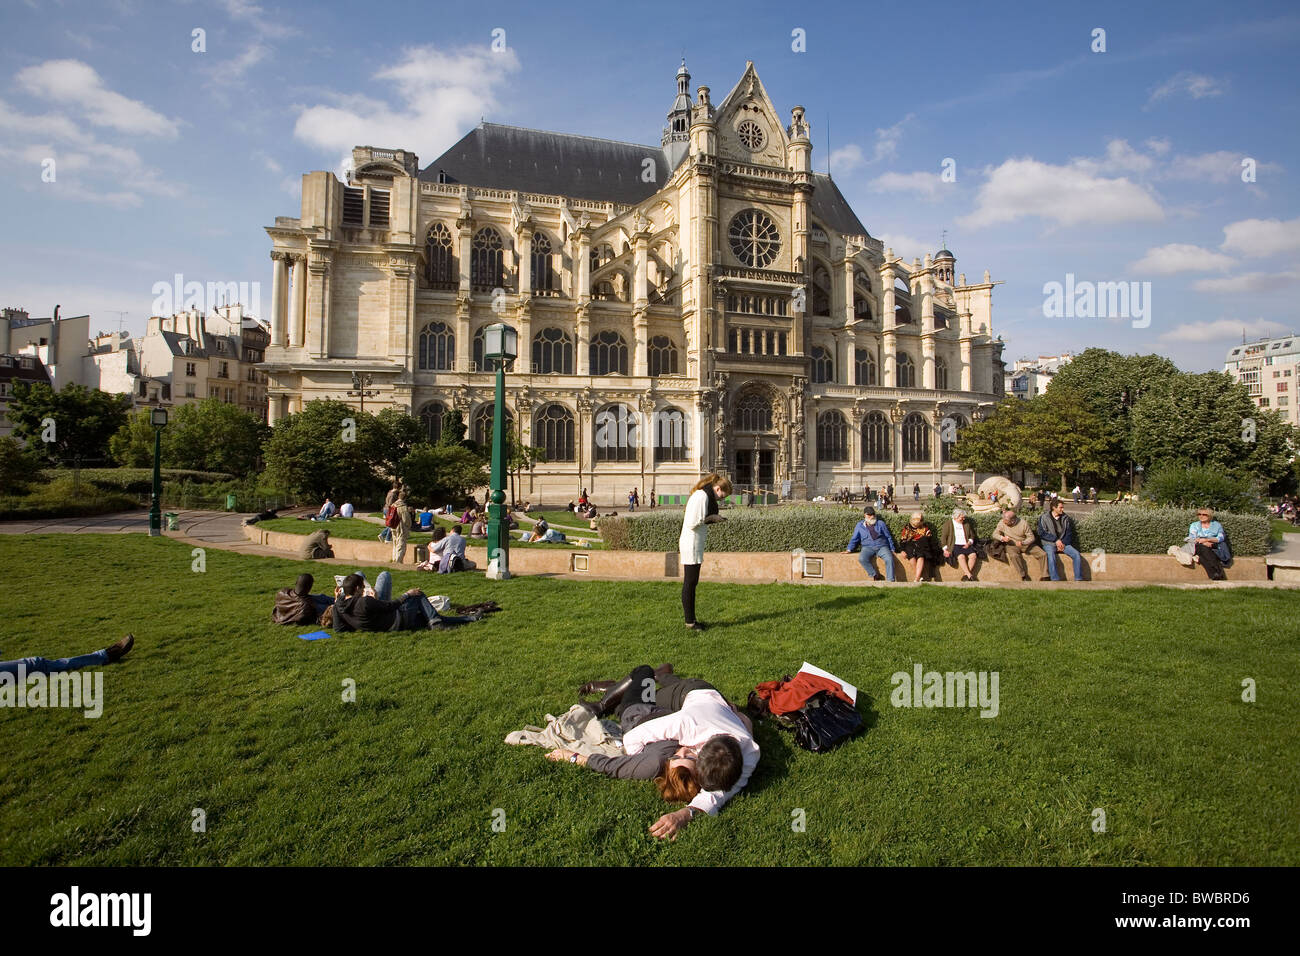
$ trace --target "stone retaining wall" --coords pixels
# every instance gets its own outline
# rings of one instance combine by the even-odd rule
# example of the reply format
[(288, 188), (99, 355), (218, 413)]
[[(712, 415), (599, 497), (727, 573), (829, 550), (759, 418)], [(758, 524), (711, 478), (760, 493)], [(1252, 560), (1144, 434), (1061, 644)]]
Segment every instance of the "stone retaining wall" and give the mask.
[[(706, 552), (701, 580), (753, 583), (774, 582), (809, 582), (850, 583), (867, 581), (856, 554), (810, 553), (796, 556), (786, 552)], [(520, 548), (510, 550), (510, 568), (515, 574), (588, 574), (594, 577), (646, 580), (680, 578), (677, 553), (614, 551), (549, 548)], [(1203, 569), (1183, 567), (1167, 555), (1106, 554), (1104, 571), (1085, 560), (1084, 580), (1101, 582), (1174, 584), (1207, 582)], [(391, 564), (392, 546), (381, 542), (331, 537), (336, 558), (367, 564)], [(304, 536), (260, 530), (255, 524), (243, 528), (249, 540), (279, 551), (296, 552)], [(1238, 557), (1228, 572), (1229, 581), (1266, 581), (1268, 577), (1265, 557)], [(981, 582), (1015, 582), (1019, 579), (1005, 562), (981, 560), (976, 568)], [(936, 576), (939, 581), (960, 581), (960, 570), (941, 564)], [(423, 560), (423, 546), (410, 545), (403, 563), (412, 566)], [(483, 566), (485, 552), (470, 550), (469, 557)], [(1073, 570), (1067, 560), (1062, 569), (1062, 576), (1069, 579)], [(896, 578), (904, 579), (902, 564), (895, 564)], [(1033, 560), (1028, 561), (1031, 575), (1038, 570)]]

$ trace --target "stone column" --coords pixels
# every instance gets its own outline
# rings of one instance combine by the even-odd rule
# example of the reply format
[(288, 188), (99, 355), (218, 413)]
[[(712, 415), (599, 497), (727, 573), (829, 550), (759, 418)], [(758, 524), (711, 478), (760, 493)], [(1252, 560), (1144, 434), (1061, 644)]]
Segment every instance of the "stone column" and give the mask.
[(468, 218), (457, 219), (459, 257), (458, 260), (460, 273), (459, 278), (459, 290), (462, 295), (467, 296), (471, 293), (471, 251), (473, 232), (473, 220)]
[(292, 284), (292, 305), (289, 318), (289, 346), (295, 348), (301, 348), (305, 343), (306, 268), (306, 255), (296, 254), (293, 257)]
[(287, 279), (287, 253), (274, 251), (270, 254), (273, 261), (273, 278), (271, 304), (271, 338), (270, 345), (283, 347), (286, 343), (285, 314), (285, 290)]
[(577, 277), (574, 298), (581, 303), (589, 301), (591, 292), (590, 247), (590, 232), (586, 229), (580, 229), (577, 233), (577, 254), (578, 260), (575, 271)]
[(634, 343), (632, 374), (636, 376), (648, 376), (648, 316), (645, 306), (636, 307), (633, 317)]
[(896, 274), (889, 261), (893, 250), (886, 250), (886, 264), (881, 270), (882, 292), (882, 329), (881, 386), (889, 388), (896, 387), (896, 356), (897, 348), (895, 332), (896, 326), (896, 302), (894, 285)]
[(533, 287), (532, 264), (532, 241), (534, 233), (533, 227), (527, 223), (520, 226), (517, 238), (521, 252), (519, 259), (519, 285), (518, 292), (520, 299), (525, 301), (531, 298)]
[(308, 314), (306, 344), (309, 354), (316, 358), (325, 358), (328, 354), (329, 296), (330, 262), (322, 257), (308, 260), (309, 285), (307, 307)]
[(590, 332), (589, 303), (584, 302), (578, 306), (576, 318), (575, 369), (576, 375), (589, 375), (589, 354)]
[(960, 390), (968, 392), (972, 390), (972, 355), (971, 314), (968, 310), (959, 315), (960, 382)]
[(921, 315), (922, 335), (921, 339), (922, 359), (922, 387), (929, 389), (935, 388), (935, 327), (934, 300), (935, 284), (932, 270), (933, 266), (931, 257), (928, 253), (925, 260), (926, 270), (920, 277), (919, 286), (921, 301)]

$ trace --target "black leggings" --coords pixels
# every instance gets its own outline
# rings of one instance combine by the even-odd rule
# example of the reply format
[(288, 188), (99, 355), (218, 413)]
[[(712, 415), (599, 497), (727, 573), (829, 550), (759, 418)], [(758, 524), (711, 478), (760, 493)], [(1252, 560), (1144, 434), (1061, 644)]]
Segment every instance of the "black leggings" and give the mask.
[(1226, 579), (1221, 559), (1215, 547), (1201, 543), (1195, 545), (1195, 553), (1200, 559), (1200, 564), (1205, 570), (1209, 578), (1213, 580), (1222, 580)]
[(699, 581), (702, 564), (684, 564), (683, 569), (682, 602), (685, 618), (685, 623), (692, 624), (696, 622), (695, 611), (695, 592)]

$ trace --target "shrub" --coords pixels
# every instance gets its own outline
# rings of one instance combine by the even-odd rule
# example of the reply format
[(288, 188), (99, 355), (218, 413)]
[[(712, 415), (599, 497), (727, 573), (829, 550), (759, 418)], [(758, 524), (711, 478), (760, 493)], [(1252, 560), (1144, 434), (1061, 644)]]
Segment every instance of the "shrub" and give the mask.
[[(152, 468), (114, 468), (92, 469), (81, 469), (80, 479), (106, 491), (114, 491), (134, 495), (150, 495), (152, 490)], [(160, 473), (165, 487), (168, 482), (186, 481), (198, 484), (208, 484), (232, 481), (233, 476), (225, 473), (163, 468)], [(49, 469), (46, 473), (48, 477), (56, 478), (73, 474), (67, 469)]]
[(29, 454), (19, 442), (10, 436), (0, 437), (0, 489), (3, 493), (16, 495), (24, 493), (29, 485), (40, 478), (40, 464), (33, 456)]
[(11, 496), (0, 499), (0, 519), (9, 520), (88, 516), (136, 509), (139, 503), (132, 497), (121, 493), (101, 491), (84, 480), (78, 487), (72, 476), (66, 475), (35, 487), (32, 492), (24, 496)]
[(1158, 505), (1182, 508), (1208, 507), (1240, 514), (1262, 513), (1264, 509), (1260, 495), (1250, 478), (1233, 475), (1219, 467), (1203, 466), (1186, 467), (1171, 465), (1159, 469), (1148, 477), (1143, 486), (1143, 493)]
[[(1195, 511), (1176, 508), (1156, 508), (1137, 505), (1115, 505), (1101, 508), (1077, 523), (1080, 549), (1088, 552), (1100, 549), (1115, 553), (1144, 554), (1164, 554), (1170, 545), (1181, 544), (1185, 541), (1190, 523), (1195, 520)], [(1270, 547), (1270, 523), (1267, 516), (1224, 513), (1215, 515), (1224, 527), (1233, 555), (1258, 556), (1268, 554)]]

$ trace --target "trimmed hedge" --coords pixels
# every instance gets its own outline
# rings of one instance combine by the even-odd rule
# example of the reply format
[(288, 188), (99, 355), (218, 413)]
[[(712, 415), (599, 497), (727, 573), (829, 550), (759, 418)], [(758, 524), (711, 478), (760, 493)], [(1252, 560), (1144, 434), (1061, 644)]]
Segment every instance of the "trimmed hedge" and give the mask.
[(24, 520), (65, 517), (85, 517), (137, 509), (139, 505), (132, 496), (116, 492), (104, 492), (85, 480), (77, 490), (71, 475), (62, 475), (55, 479), (32, 489), (31, 493), (21, 496), (8, 496), (0, 498), (0, 520)]
[[(153, 474), (151, 468), (83, 468), (80, 473), (80, 479), (106, 491), (113, 491), (134, 495), (151, 495)], [(231, 481), (235, 477), (225, 473), (163, 468), (160, 473), (164, 482), (184, 481), (199, 484), (208, 484)], [(46, 479), (72, 478), (72, 469), (46, 469), (45, 474)]]
[[(741, 508), (723, 510), (727, 521), (709, 527), (707, 550), (723, 552), (773, 552), (786, 551), (831, 552), (844, 550), (862, 513), (859, 507), (829, 505), (796, 505), (764, 510)], [(1106, 506), (1076, 520), (1080, 547), (1084, 552), (1100, 549), (1119, 554), (1163, 554), (1172, 544), (1182, 544), (1195, 514), (1191, 510), (1154, 508), (1138, 505)], [(657, 511), (640, 516), (601, 518), (597, 525), (608, 550), (677, 551), (683, 513), (679, 511)], [(1217, 516), (1225, 528), (1234, 554), (1245, 556), (1267, 555), (1270, 547), (1270, 523), (1265, 516), (1224, 514)], [(982, 540), (990, 538), (1000, 519), (1000, 512), (970, 515)], [(882, 516), (895, 537), (914, 509), (900, 509), (900, 513), (887, 512)], [(949, 506), (939, 512), (925, 512), (926, 519), (936, 528), (952, 513)], [(1026, 519), (1036, 523), (1035, 514)]]

